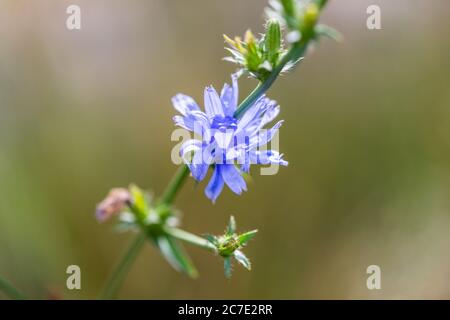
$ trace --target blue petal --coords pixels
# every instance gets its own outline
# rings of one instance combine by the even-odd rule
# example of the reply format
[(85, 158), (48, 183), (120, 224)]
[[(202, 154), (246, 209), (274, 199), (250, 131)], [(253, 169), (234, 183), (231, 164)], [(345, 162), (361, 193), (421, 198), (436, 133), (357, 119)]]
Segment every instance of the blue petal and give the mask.
[(223, 189), (224, 184), (224, 180), (222, 178), (220, 171), (220, 165), (216, 165), (216, 167), (210, 180), (205, 190), (205, 193), (208, 198), (212, 200), (214, 204), (216, 200), (220, 194)]
[(214, 137), (219, 148), (226, 149), (227, 149), (230, 144), (232, 140), (234, 135), (234, 131), (232, 130), (226, 130), (225, 132), (217, 130), (214, 134)]
[(202, 147), (202, 142), (198, 140), (194, 139), (190, 139), (185, 142), (182, 145), (180, 149), (180, 154), (183, 159), (185, 159), (185, 157), (188, 153), (200, 151)]
[(210, 142), (211, 138), (211, 132), (210, 123), (208, 118), (206, 114), (200, 111), (195, 111), (191, 113), (191, 116), (193, 120), (193, 129), (192, 131), (201, 136), (203, 141), (208, 142)]
[(205, 88), (204, 97), (204, 101), (206, 113), (210, 119), (214, 117), (215, 116), (224, 116), (224, 111), (222, 105), (222, 103), (216, 91), (213, 87), (207, 87)]
[(252, 163), (257, 164), (261, 164), (265, 165), (270, 164), (277, 164), (285, 166), (289, 165), (287, 161), (283, 160), (283, 155), (278, 152), (279, 151), (271, 150), (265, 150), (263, 151), (251, 151), (250, 154), (250, 159)]
[[(183, 160), (189, 168), (195, 180), (202, 181), (205, 177), (207, 173), (210, 163), (208, 149), (200, 140), (191, 139), (182, 144), (180, 150), (180, 154)], [(191, 160), (190, 153), (195, 153)]]
[(186, 95), (182, 94), (176, 94), (172, 99), (172, 103), (176, 110), (180, 112), (182, 115), (186, 115), (191, 111), (199, 111), (200, 109), (194, 100), (190, 97)]
[(270, 102), (270, 100), (264, 96), (263, 96), (259, 99), (247, 110), (239, 121), (237, 125), (237, 127), (236, 132), (240, 132), (241, 130), (245, 130), (247, 126), (255, 120), (257, 120), (262, 113), (266, 110)]
[(239, 160), (239, 162), (241, 165), (241, 170), (247, 173), (249, 173), (250, 169), (251, 159), (250, 153), (247, 149), (242, 155)]
[(209, 164), (203, 159), (204, 153), (204, 149), (200, 149), (195, 153), (190, 166), (189, 165), (193, 178), (198, 181), (202, 181), (205, 177), (207, 173), (209, 166)]
[(225, 84), (222, 90), (220, 98), (221, 99), (225, 116), (229, 116), (232, 117), (237, 107), (238, 101), (238, 92), (237, 75), (233, 73), (232, 78), (232, 86)]
[(263, 126), (268, 123), (275, 119), (278, 115), (280, 111), (280, 107), (279, 106), (275, 101), (271, 101), (271, 102), (268, 108), (264, 114), (262, 118), (262, 126)]
[(276, 102), (276, 101), (271, 100), (268, 105), (267, 104), (267, 109), (266, 109), (261, 117), (254, 120), (250, 123), (247, 126), (247, 130), (251, 132), (260, 130), (268, 123), (275, 119), (279, 113), (280, 109), (280, 108)]
[(281, 126), (283, 122), (284, 121), (280, 121), (274, 125), (271, 129), (262, 131), (263, 132), (259, 132), (257, 136), (252, 137), (250, 140), (250, 147), (252, 148), (258, 146), (262, 146), (270, 142), (278, 130)]
[(173, 117), (173, 120), (176, 125), (200, 135), (204, 141), (209, 142), (211, 139), (211, 133), (209, 121), (205, 113), (198, 111), (192, 111), (185, 116), (181, 116), (177, 115)]
[(224, 181), (233, 192), (239, 195), (243, 192), (241, 191), (245, 191), (247, 190), (245, 181), (237, 169), (233, 164), (225, 164), (223, 165), (219, 165), (220, 168), (221, 166), (221, 174)]

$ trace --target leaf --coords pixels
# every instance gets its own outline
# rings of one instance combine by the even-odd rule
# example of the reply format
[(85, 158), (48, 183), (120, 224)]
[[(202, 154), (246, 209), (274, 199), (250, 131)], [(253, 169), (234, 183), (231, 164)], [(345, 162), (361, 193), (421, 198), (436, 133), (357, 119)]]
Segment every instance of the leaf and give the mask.
[(231, 259), (230, 257), (226, 257), (225, 259), (224, 257), (224, 273), (226, 278), (229, 279), (231, 278), (232, 274), (232, 264)]
[(234, 255), (235, 259), (242, 265), (246, 268), (246, 269), (251, 270), (251, 264), (249, 259), (247, 258), (243, 252), (239, 250), (235, 250)]
[(114, 228), (115, 231), (119, 233), (123, 233), (132, 230), (137, 230), (137, 227), (135, 223), (132, 223), (123, 221), (119, 221)]
[(158, 247), (165, 258), (173, 268), (180, 272), (183, 272), (192, 278), (196, 278), (198, 276), (198, 272), (193, 264), (190, 259), (184, 251), (181, 245), (172, 237), (168, 235), (161, 235), (156, 238), (155, 241)]
[(233, 215), (231, 215), (230, 218), (228, 226), (226, 231), (227, 235), (230, 235), (235, 234), (236, 230), (236, 223), (235, 219)]
[(259, 230), (251, 230), (253, 231), (246, 232), (238, 236), (238, 240), (241, 246), (243, 246), (250, 240), (255, 236), (258, 231)]
[(305, 57), (301, 57), (295, 60), (292, 60), (287, 63), (286, 64), (283, 68), (282, 71), (284, 73), (291, 71), (292, 69), (296, 67), (298, 63), (302, 61), (304, 58)]
[(320, 24), (315, 27), (315, 31), (317, 35), (322, 36), (324, 36), (332, 39), (338, 42), (342, 41), (343, 37), (342, 34), (335, 29), (326, 25)]

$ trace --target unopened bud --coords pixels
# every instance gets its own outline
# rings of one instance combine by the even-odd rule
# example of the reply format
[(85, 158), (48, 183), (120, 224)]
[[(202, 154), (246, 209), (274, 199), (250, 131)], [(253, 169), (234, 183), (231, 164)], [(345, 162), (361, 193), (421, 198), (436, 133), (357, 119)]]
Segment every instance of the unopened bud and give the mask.
[(113, 188), (109, 193), (105, 199), (97, 205), (96, 212), (96, 217), (100, 222), (104, 222), (110, 218), (114, 215), (119, 214), (123, 210), (125, 206), (129, 205), (131, 202), (131, 194), (127, 189), (123, 188)]
[(308, 28), (309, 28), (315, 25), (319, 17), (320, 10), (316, 3), (309, 3), (305, 9), (304, 16), (304, 26)]
[(255, 42), (255, 38), (251, 30), (247, 30), (244, 37), (244, 41), (247, 45), (252, 44)]
[(266, 29), (265, 44), (268, 56), (270, 62), (275, 64), (278, 57), (281, 46), (281, 28), (279, 23), (277, 19), (272, 19), (267, 22)]

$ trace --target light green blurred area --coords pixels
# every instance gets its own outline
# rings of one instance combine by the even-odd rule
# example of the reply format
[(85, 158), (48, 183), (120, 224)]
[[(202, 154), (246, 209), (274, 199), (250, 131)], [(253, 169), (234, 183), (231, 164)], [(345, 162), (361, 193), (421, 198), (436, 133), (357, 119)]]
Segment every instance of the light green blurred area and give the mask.
[[(228, 298), (299, 299), (450, 298), (450, 71), (449, 4), (446, 0), (359, 1), (330, 1), (322, 20), (344, 33), (344, 42), (321, 41), (293, 74), (283, 76), (269, 93), (283, 107), (280, 117), (286, 120), (280, 132), (281, 150), (290, 164), (274, 176), (261, 176), (255, 171), (247, 193), (240, 197), (226, 190), (214, 206), (203, 195), (204, 183), (197, 187), (189, 180), (176, 203), (183, 213), (183, 228), (198, 234), (222, 232), (230, 214), (235, 214), (240, 230), (260, 229), (259, 234), (245, 250), (255, 269), (249, 272), (236, 265), (232, 281), (224, 279), (221, 259), (194, 247), (188, 248), (202, 276), (195, 281), (173, 271), (150, 244), (140, 255), (125, 282), (120, 298), (173, 299)], [(100, 225), (93, 217), (95, 206), (112, 187), (125, 186), (132, 182), (160, 194), (176, 168), (170, 160), (173, 109), (169, 99), (178, 92), (188, 93), (201, 103), (204, 85), (222, 86), (235, 67), (220, 59), (225, 55), (222, 34), (242, 34), (248, 28), (261, 33), (265, 1), (173, 0), (24, 1), (2, 0), (0, 24), (0, 273), (31, 297), (95, 298), (113, 267), (133, 236), (114, 233), (113, 224)], [(79, 4), (82, 11), (82, 30), (69, 32), (65, 26), (67, 5)], [(382, 30), (369, 31), (366, 27), (366, 7), (372, 3), (381, 6)], [(67, 265), (78, 264), (82, 271), (82, 291), (66, 290)], [(375, 264), (382, 268), (382, 291), (366, 289), (366, 267)], [(240, 80), (241, 100), (256, 84), (252, 79)]]

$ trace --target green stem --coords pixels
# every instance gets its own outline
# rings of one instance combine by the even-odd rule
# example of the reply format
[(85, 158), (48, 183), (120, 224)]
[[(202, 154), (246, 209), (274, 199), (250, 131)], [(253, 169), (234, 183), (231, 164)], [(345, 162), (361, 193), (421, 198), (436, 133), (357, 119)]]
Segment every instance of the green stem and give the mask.
[(207, 240), (194, 234), (185, 231), (177, 228), (165, 228), (164, 231), (168, 234), (177, 239), (193, 245), (201, 248), (209, 250), (214, 252), (216, 251), (216, 247), (211, 243)]
[(4, 292), (6, 296), (7, 296), (12, 299), (17, 300), (24, 300), (26, 299), (24, 295), (7, 281), (0, 277), (0, 291)]
[(110, 299), (114, 299), (121, 285), (133, 262), (138, 255), (146, 240), (146, 236), (144, 233), (140, 233), (133, 241), (123, 257), (121, 261), (117, 266), (107, 283), (103, 292), (100, 298), (106, 300)]
[(299, 59), (304, 52), (306, 48), (306, 44), (298, 43), (293, 46), (280, 62), (277, 67), (273, 70), (265, 80), (259, 84), (247, 98), (243, 100), (239, 106), (234, 114), (234, 118), (240, 118), (262, 95), (266, 93), (275, 81), (287, 63)]
[(185, 180), (189, 175), (189, 169), (187, 165), (183, 165), (178, 168), (178, 169), (171, 181), (167, 187), (161, 198), (161, 202), (167, 204), (172, 204), (174, 200), (176, 195), (183, 184)]

